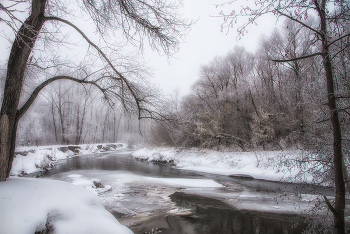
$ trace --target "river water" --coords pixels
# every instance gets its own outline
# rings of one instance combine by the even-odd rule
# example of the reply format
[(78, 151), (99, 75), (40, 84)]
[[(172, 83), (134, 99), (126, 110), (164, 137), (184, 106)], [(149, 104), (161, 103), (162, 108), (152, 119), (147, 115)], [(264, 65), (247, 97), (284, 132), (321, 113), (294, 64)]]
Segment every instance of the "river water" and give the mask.
[[(307, 225), (298, 214), (309, 210), (314, 203), (309, 202), (319, 194), (329, 195), (333, 192), (329, 188), (320, 187), (304, 186), (287, 183), (272, 182), (260, 180), (238, 178), (177, 169), (174, 166), (137, 160), (131, 157), (130, 151), (106, 153), (78, 156), (64, 160), (60, 160), (55, 168), (45, 175), (45, 177), (81, 184), (81, 180), (98, 179), (105, 185), (111, 185), (113, 189), (99, 195), (106, 208), (123, 224), (127, 226), (136, 234), (146, 233), (179, 234), (198, 234), (213, 233), (217, 234), (252, 233), (256, 234), (263, 233), (278, 233), (288, 234), (301, 233)], [(164, 178), (175, 178), (204, 180), (212, 180), (222, 185), (222, 187), (209, 187), (187, 186), (165, 183)]]

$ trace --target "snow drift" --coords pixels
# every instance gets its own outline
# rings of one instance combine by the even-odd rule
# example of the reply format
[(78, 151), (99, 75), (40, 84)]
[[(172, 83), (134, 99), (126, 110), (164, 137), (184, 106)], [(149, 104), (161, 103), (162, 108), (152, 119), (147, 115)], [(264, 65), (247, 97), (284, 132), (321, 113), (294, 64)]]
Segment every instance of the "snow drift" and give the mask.
[(103, 206), (98, 196), (83, 187), (60, 181), (44, 179), (24, 178), (10, 178), (6, 181), (0, 183), (0, 234), (32, 234), (39, 231), (48, 230), (53, 230), (55, 234), (71, 233), (78, 234), (100, 233), (109, 234), (130, 234), (134, 233), (126, 227), (120, 224)]

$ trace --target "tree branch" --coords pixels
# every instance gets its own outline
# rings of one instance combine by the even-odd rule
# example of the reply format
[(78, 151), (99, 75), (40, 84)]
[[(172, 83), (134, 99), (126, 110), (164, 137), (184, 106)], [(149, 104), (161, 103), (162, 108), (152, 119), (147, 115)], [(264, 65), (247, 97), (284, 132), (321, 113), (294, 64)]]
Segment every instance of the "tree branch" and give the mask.
[(141, 106), (138, 98), (136, 94), (131, 85), (125, 77), (119, 72), (108, 58), (104, 52), (86, 36), (79, 28), (70, 22), (61, 18), (57, 17), (45, 17), (45, 20), (48, 21), (52, 20), (54, 21), (58, 21), (66, 24), (70, 26), (76, 30), (89, 44), (90, 45), (95, 48), (100, 55), (104, 58), (107, 63), (111, 68), (120, 78), (126, 85), (128, 89), (132, 95), (136, 103), (138, 109), (139, 115), (139, 120), (141, 117), (141, 111), (140, 113)]
[(68, 76), (56, 76), (47, 80), (41, 84), (33, 91), (31, 95), (22, 107), (18, 110), (17, 111), (16, 115), (16, 119), (19, 120), (29, 108), (35, 100), (38, 95), (43, 88), (54, 81), (59, 80), (63, 80), (63, 79), (67, 80), (71, 80), (78, 83), (85, 84), (91, 84), (100, 89), (104, 94), (105, 90), (93, 81), (89, 81), (83, 80)]
[(350, 33), (345, 35), (341, 37), (340, 37), (337, 39), (333, 41), (328, 44), (329, 46), (342, 39), (346, 37), (349, 37), (350, 35)]
[(293, 21), (294, 21), (309, 29), (317, 34), (322, 35), (322, 33), (316, 30), (304, 23), (299, 20), (296, 19), (291, 16), (284, 13), (276, 9), (275, 8), (276, 12), (277, 12), (281, 15), (286, 17), (292, 20)]
[(327, 205), (327, 206), (334, 215), (336, 215), (336, 212), (334, 208), (330, 203), (328, 199), (324, 194), (323, 196), (324, 198)]
[(319, 53), (316, 53), (300, 57), (291, 59), (281, 60), (272, 60), (270, 61), (279, 62), (286, 62), (295, 61), (308, 58), (316, 56), (322, 56), (323, 53), (321, 52), (317, 52)]

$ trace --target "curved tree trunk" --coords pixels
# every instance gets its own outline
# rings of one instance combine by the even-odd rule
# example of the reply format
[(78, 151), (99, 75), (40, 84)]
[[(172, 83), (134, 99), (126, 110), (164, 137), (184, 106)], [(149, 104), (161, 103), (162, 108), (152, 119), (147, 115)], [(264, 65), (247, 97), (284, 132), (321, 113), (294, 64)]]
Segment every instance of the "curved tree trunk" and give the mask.
[(17, 112), (20, 96), (23, 85), (25, 72), (28, 59), (31, 53), (38, 35), (45, 20), (44, 13), (45, 15), (46, 0), (32, 0), (31, 13), (17, 33), (16, 37), (11, 49), (10, 56), (8, 61), (7, 72), (4, 90), (3, 101), (0, 113), (0, 181), (4, 181), (9, 175), (14, 155), (17, 125), (19, 118)]

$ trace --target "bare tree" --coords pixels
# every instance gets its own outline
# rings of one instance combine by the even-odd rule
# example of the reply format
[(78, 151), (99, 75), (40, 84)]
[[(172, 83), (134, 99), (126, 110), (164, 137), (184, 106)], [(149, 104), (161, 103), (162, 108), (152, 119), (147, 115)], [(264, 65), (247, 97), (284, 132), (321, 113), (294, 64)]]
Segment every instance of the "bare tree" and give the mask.
[[(247, 30), (247, 25), (256, 23), (256, 19), (265, 14), (272, 13), (279, 17), (285, 17), (299, 24), (312, 32), (314, 40), (319, 41), (321, 45), (320, 51), (294, 58), (287, 59), (283, 58), (273, 60), (276, 62), (291, 62), (316, 56), (320, 56), (325, 74), (325, 78), (327, 83), (327, 96), (329, 112), (329, 119), (332, 125), (333, 141), (333, 154), (334, 176), (335, 187), (336, 191), (334, 208), (325, 196), (325, 200), (334, 217), (334, 233), (345, 234), (345, 228), (344, 214), (345, 204), (345, 186), (343, 170), (342, 133), (339, 118), (339, 114), (340, 110), (337, 106), (337, 98), (334, 86), (335, 82), (333, 59), (339, 52), (333, 46), (339, 41), (350, 36), (346, 26), (349, 18), (349, 14), (350, 6), (348, 1), (335, 1), (323, 0), (299, 1), (273, 0), (275, 1), (255, 1), (256, 8), (248, 6), (242, 8), (239, 14), (233, 11), (227, 14), (223, 12), (225, 19), (225, 26), (229, 26), (233, 25), (237, 17), (248, 16), (249, 19), (247, 23), (238, 28), (240, 35), (244, 34)], [(317, 26), (310, 25), (307, 21), (310, 15), (317, 15)]]
[[(120, 100), (125, 110), (136, 111), (139, 119), (148, 116), (153, 112), (149, 109), (152, 105), (151, 101), (156, 97), (153, 93), (143, 92), (147, 84), (140, 79), (140, 74), (133, 68), (129, 68), (127, 73), (118, 66), (117, 51), (113, 50), (113, 44), (109, 42), (107, 38), (116, 36), (116, 31), (120, 30), (130, 42), (141, 46), (148, 41), (152, 48), (162, 50), (167, 54), (177, 48), (178, 40), (182, 33), (189, 26), (176, 13), (178, 5), (164, 1), (114, 0), (88, 1), (83, 0), (78, 3), (82, 10), (92, 21), (102, 40), (106, 42), (104, 49), (96, 44), (77, 26), (69, 20), (63, 18), (69, 16), (65, 1), (29, 0), (27, 1), (11, 1), (0, 4), (0, 10), (5, 13), (2, 20), (14, 30), (15, 36), (8, 61), (6, 79), (2, 104), (0, 114), (0, 181), (4, 181), (9, 175), (14, 155), (17, 128), (18, 122), (34, 101), (41, 90), (50, 83), (61, 80), (69, 80), (82, 84), (93, 85), (102, 92), (105, 98), (113, 104), (112, 98)], [(59, 29), (65, 26), (71, 28), (86, 41), (89, 47), (88, 53), (95, 53), (95, 59), (99, 58), (104, 68), (93, 72), (88, 72), (84, 69), (79, 69), (75, 72), (55, 74), (37, 86), (23, 105), (19, 108), (21, 94), (29, 64), (34, 64), (44, 70), (48, 68), (39, 65), (40, 58), (32, 57), (35, 46), (39, 38), (49, 39), (51, 43), (55, 43), (55, 29)], [(30, 14), (23, 22), (12, 13), (18, 10), (17, 5), (24, 2), (29, 5)]]

